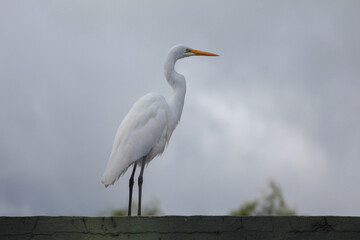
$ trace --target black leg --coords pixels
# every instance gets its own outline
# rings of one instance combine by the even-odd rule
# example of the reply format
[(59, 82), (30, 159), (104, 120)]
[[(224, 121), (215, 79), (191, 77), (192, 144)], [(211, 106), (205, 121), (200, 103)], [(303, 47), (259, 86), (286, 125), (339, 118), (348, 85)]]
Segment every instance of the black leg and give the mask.
[(141, 169), (138, 180), (139, 193), (138, 202), (138, 216), (141, 216), (141, 208), (142, 192), (143, 175), (145, 164), (145, 158), (143, 158), (141, 164)]
[(132, 198), (133, 188), (134, 180), (134, 176), (136, 169), (137, 164), (135, 162), (134, 165), (133, 170), (131, 176), (129, 180), (129, 199), (128, 212), (128, 216), (131, 216), (131, 212)]

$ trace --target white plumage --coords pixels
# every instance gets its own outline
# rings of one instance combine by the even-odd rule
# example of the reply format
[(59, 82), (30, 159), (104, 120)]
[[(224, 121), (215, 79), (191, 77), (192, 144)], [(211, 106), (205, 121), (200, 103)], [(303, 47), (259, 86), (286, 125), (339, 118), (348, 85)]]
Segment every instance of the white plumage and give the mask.
[(105, 171), (102, 177), (101, 182), (107, 187), (115, 183), (119, 178), (130, 166), (134, 164), (134, 168), (129, 183), (129, 216), (131, 213), (131, 205), (133, 181), (136, 165), (141, 165), (141, 171), (139, 177), (139, 206), (138, 215), (141, 215), (141, 198), (142, 176), (145, 164), (147, 164), (155, 157), (163, 152), (169, 140), (171, 135), (179, 121), (182, 113), (186, 89), (186, 82), (184, 76), (176, 72), (174, 67), (177, 60), (186, 57), (198, 55), (211, 56), (217, 56), (219, 55), (192, 49), (182, 45), (178, 45), (170, 49), (165, 64), (164, 73), (167, 80), (173, 91), (168, 103), (162, 95), (155, 93), (150, 93), (144, 96), (137, 101), (123, 120), (119, 127), (115, 137), (111, 154)]
[(168, 141), (171, 134), (170, 128), (168, 122), (170, 110), (168, 105), (164, 97), (156, 93), (149, 93), (141, 98), (136, 102), (122, 122), (116, 134), (110, 158), (104, 174), (102, 178), (102, 182), (106, 187), (111, 184), (112, 184), (127, 170), (130, 165), (146, 156), (146, 163), (150, 162), (157, 154), (161, 154), (164, 150), (165, 146)]

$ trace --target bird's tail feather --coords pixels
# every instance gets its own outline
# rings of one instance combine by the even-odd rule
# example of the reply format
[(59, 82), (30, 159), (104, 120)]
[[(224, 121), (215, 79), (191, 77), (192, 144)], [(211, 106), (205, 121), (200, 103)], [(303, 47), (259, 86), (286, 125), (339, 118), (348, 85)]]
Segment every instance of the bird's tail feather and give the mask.
[(117, 152), (113, 152), (111, 155), (105, 171), (102, 177), (101, 182), (107, 187), (110, 185), (112, 185), (118, 180), (120, 176), (124, 174), (128, 168), (133, 162), (125, 161), (124, 162), (124, 157), (121, 153)]

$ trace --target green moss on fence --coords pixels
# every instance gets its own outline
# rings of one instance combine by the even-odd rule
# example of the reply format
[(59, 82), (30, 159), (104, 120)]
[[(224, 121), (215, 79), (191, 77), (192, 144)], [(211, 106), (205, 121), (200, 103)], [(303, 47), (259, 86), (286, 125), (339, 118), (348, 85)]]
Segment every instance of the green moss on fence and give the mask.
[(238, 240), (245, 239), (305, 239), (324, 239), (329, 240), (360, 239), (360, 218), (356, 217), (244, 217), (218, 216), (175, 216), (153, 217), (50, 217), (40, 216), (38, 217), (0, 217), (0, 239), (10, 239), (8, 240), (27, 239), (39, 240), (46, 239), (75, 239), (79, 240), (84, 239), (116, 239), (169, 240), (178, 240), (182, 239), (191, 240), (203, 240), (224, 239), (229, 240), (234, 239)]

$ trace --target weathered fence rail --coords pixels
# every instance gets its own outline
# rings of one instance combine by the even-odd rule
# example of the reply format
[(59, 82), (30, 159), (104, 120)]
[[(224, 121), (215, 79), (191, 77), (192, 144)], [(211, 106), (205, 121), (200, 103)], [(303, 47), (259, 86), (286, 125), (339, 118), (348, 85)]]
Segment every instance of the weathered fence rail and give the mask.
[(208, 240), (219, 239), (230, 240), (234, 239), (238, 240), (245, 239), (280, 239), (309, 240), (313, 239), (340, 240), (360, 240), (360, 217), (354, 217), (250, 217), (212, 216), (173, 216), (151, 217), (57, 217), (35, 216), (33, 217), (0, 217), (0, 239), (18, 240), (23, 239), (45, 240), (46, 239), (64, 239), (68, 240), (75, 239), (79, 240), (84, 239), (133, 239), (150, 240), (154, 239), (159, 240), (194, 240), (200, 240), (204, 239)]

